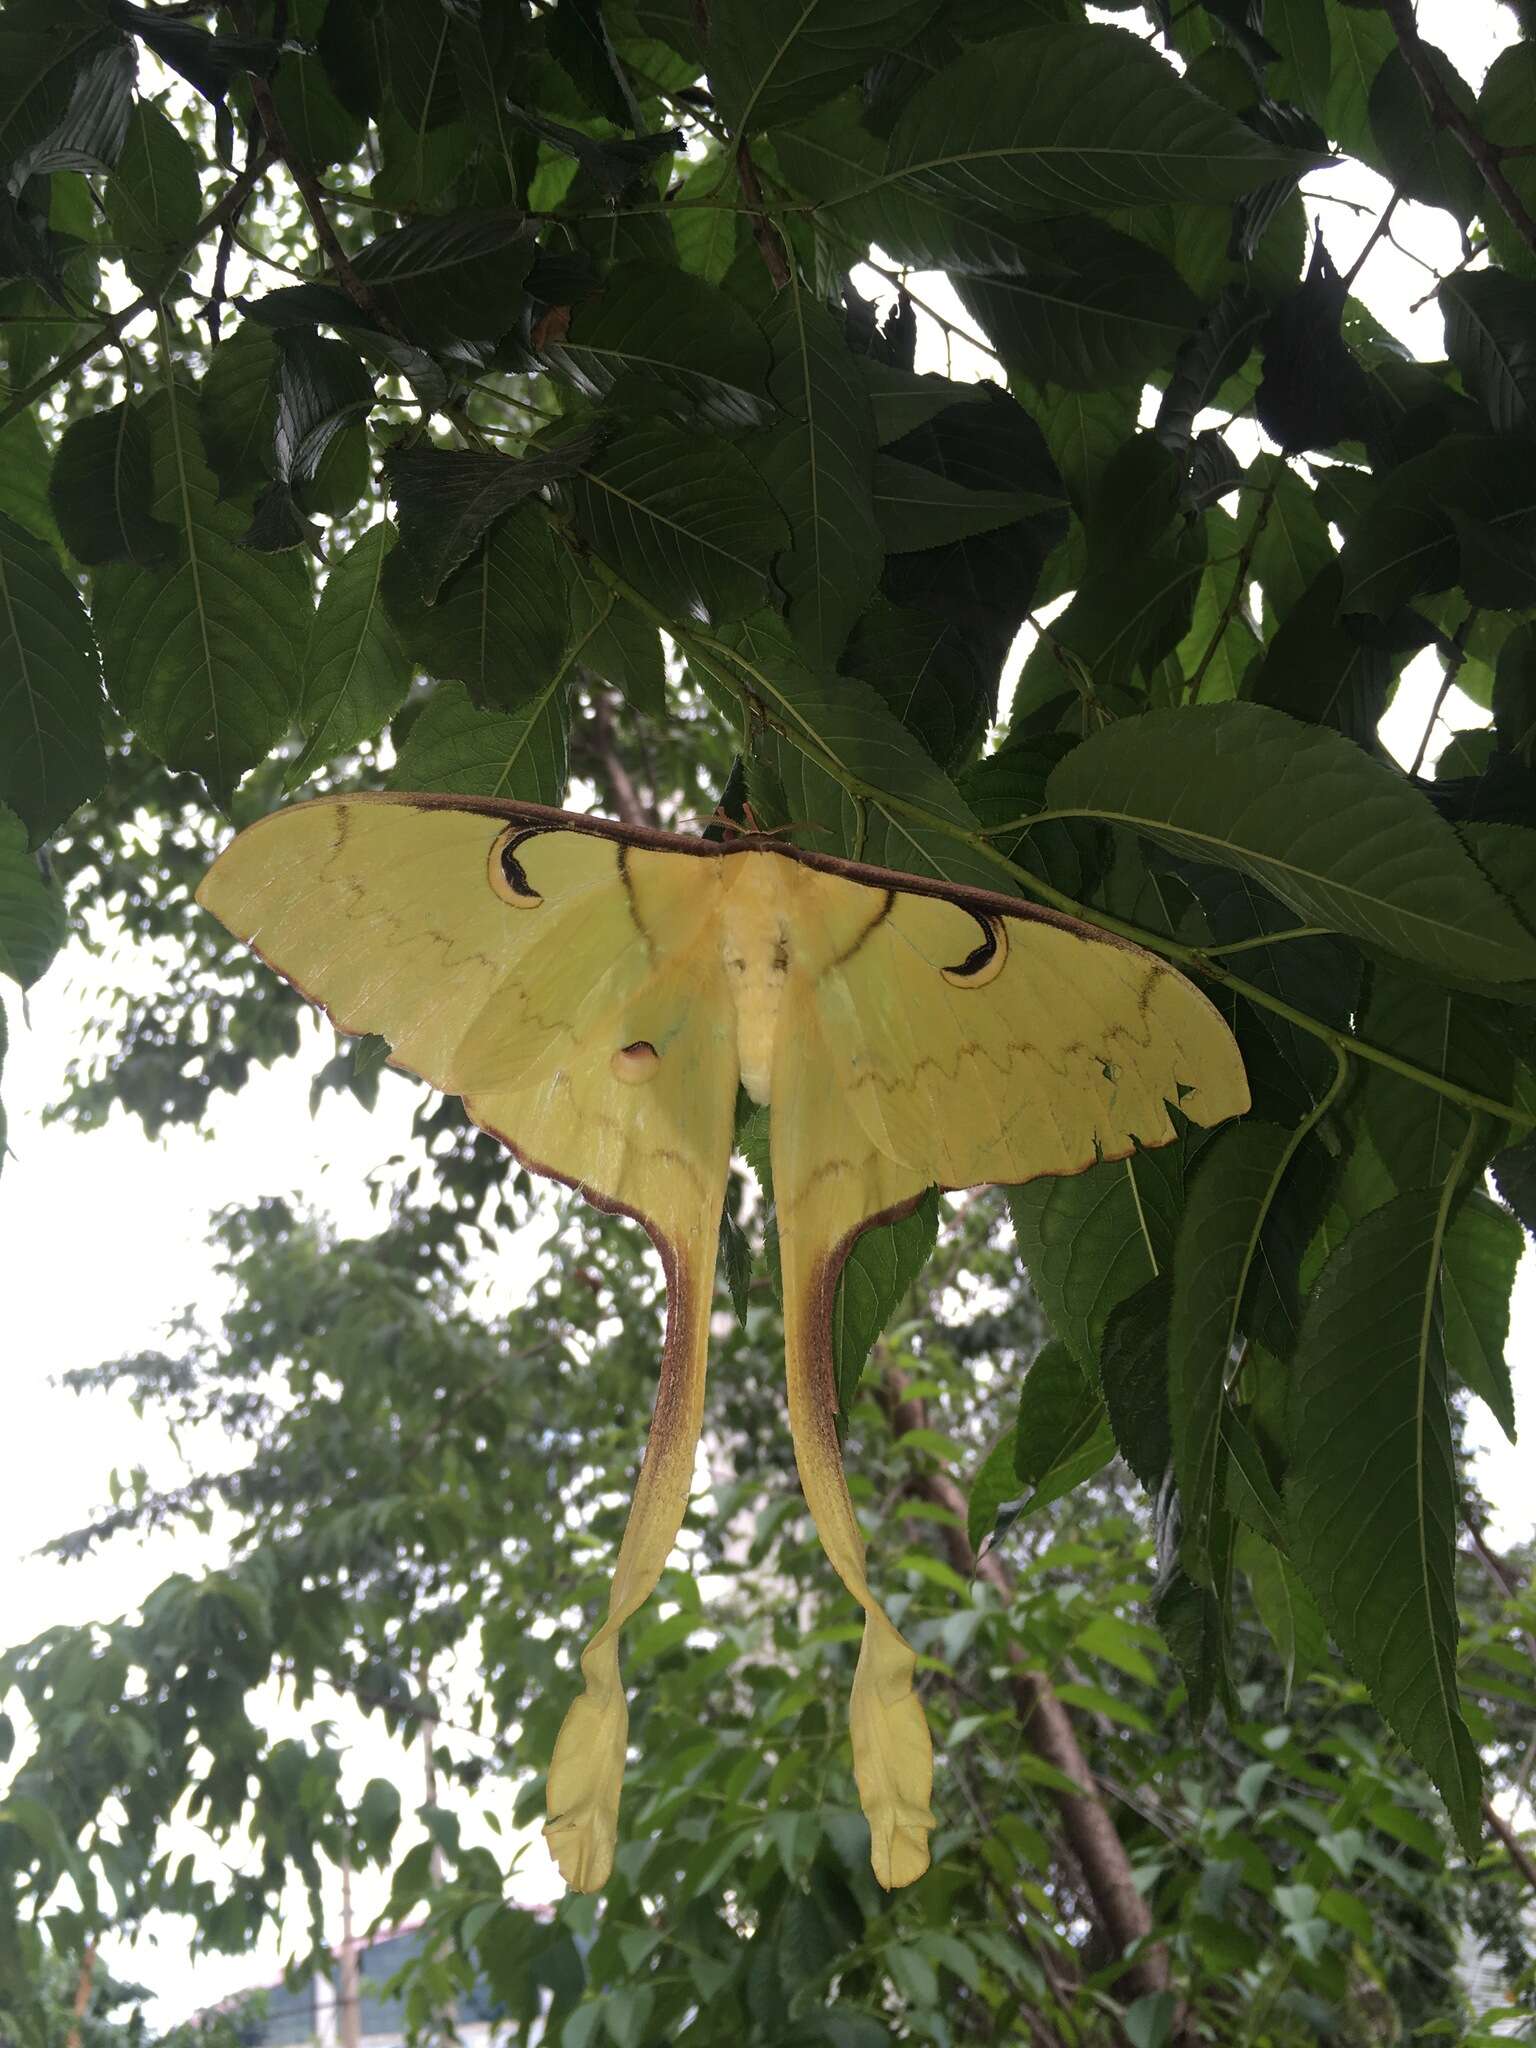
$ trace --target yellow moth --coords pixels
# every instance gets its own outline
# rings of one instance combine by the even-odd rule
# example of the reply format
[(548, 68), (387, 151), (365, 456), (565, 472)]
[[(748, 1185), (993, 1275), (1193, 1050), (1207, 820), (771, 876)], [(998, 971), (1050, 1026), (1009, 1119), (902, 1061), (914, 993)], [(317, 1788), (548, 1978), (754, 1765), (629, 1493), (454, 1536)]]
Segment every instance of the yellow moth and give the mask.
[(818, 856), (754, 834), (710, 842), (502, 800), (372, 793), (297, 804), (246, 829), (210, 868), (198, 900), (347, 1032), (382, 1034), (396, 1063), (453, 1095), (525, 1164), (644, 1224), (663, 1261), (670, 1300), (654, 1417), (605, 1617), (580, 1659), (585, 1688), (569, 1710), (549, 1769), (547, 1839), (567, 1883), (588, 1892), (604, 1884), (613, 1860), (628, 1721), (618, 1662), (618, 1632), (654, 1589), (686, 1510), (701, 1419), (711, 1299), (738, 1084), (771, 1109), (771, 1160), (781, 1258), (790, 1425), (804, 1494), (830, 1560), (867, 1618), (849, 1707), (854, 1769), (880, 1883), (907, 1885), (927, 1868), (932, 1764), (928, 1727), (913, 1687), (914, 1655), (871, 1592), (837, 1438), (830, 1320), (839, 1270), (860, 1231), (909, 1211), (925, 1191), (1072, 1173), (1174, 1138), (1168, 1103), (1204, 1126), (1246, 1111), (1249, 1099), (1239, 1051), (1218, 1011), (1176, 970), (1127, 942), (1015, 899)]

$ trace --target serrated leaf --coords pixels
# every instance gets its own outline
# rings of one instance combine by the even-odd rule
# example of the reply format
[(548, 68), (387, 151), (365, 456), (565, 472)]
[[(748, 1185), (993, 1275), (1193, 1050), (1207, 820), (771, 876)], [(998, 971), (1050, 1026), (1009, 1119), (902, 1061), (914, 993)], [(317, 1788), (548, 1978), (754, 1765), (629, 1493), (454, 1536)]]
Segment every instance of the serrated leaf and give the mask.
[(477, 710), (461, 683), (441, 683), (435, 688), (405, 737), (391, 781), (394, 788), (492, 796), (558, 807), (564, 800), (568, 776), (569, 677), (561, 672), (511, 712)]
[[(48, 20), (37, 18), (6, 21), (4, 45), (5, 61), (0, 67), (0, 159), (13, 166), (12, 179), (17, 188), (32, 171), (30, 158), (64, 119), (81, 79), (99, 59), (116, 56), (122, 50), (122, 40), (83, 10)], [(124, 87), (119, 139), (131, 102), (132, 72), (131, 67)], [(107, 168), (111, 158), (92, 168)]]
[(869, 1354), (934, 1250), (939, 1220), (938, 1195), (931, 1189), (908, 1216), (866, 1230), (856, 1239), (839, 1276), (832, 1317), (832, 1347), (840, 1413), (846, 1417), (851, 1409)]
[(1458, 1623), (1454, 1585), (1456, 1493), (1438, 1302), (1444, 1221), (1441, 1190), (1423, 1189), (1401, 1196), (1356, 1224), (1324, 1267), (1309, 1304), (1293, 1367), (1291, 1414), (1292, 1458), (1286, 1489), (1292, 1557), (1346, 1658), (1369, 1687), (1375, 1703), (1441, 1792), (1462, 1840), (1472, 1852), (1479, 1836), (1480, 1765), (1457, 1699), (1456, 1658)]
[(353, 349), (338, 341), (329, 341), (307, 330), (295, 328), (277, 334), (278, 368), (273, 453), (276, 476), (296, 489), (314, 481), (330, 444), (349, 426), (361, 422), (376, 401), (375, 385)]
[(106, 214), (123, 262), (136, 286), (153, 295), (166, 286), (193, 238), (202, 209), (196, 156), (180, 132), (155, 107), (141, 103), (132, 111), (119, 161), (106, 186)]
[(1119, 719), (1080, 745), (1054, 770), (1047, 788), (1048, 816), (1090, 817), (1141, 832), (1194, 858), (1222, 863), (1250, 874), (1307, 921), (1362, 940), (1444, 973), (1494, 981), (1516, 980), (1536, 973), (1536, 943), (1472, 862), (1453, 831), (1398, 771), (1339, 737), (1258, 705), (1232, 703)]
[(1445, 317), (1446, 348), (1470, 392), (1481, 401), (1493, 428), (1502, 433), (1536, 434), (1536, 283), (1491, 268), (1447, 277), (1436, 293)]
[(542, 692), (563, 663), (570, 632), (570, 610), (564, 563), (565, 550), (540, 510), (524, 503), (502, 516), (473, 554), (443, 582), (433, 605), (421, 602), (397, 547), (385, 572), (385, 588), (394, 618), (411, 659), (430, 676), (464, 682), (476, 704), (510, 710)]
[(1183, 1198), (1183, 1142), (1149, 1152), (1138, 1152), (1125, 1161), (1105, 1161), (1076, 1176), (1040, 1179), (1007, 1191), (1020, 1254), (1042, 1307), (1083, 1371), (1097, 1378), (1100, 1343), (1114, 1307), (1167, 1268)]
[[(1368, 117), (1382, 171), (1406, 197), (1430, 206), (1449, 209), (1466, 227), (1487, 199), (1479, 169), (1456, 135), (1442, 125), (1426, 103), (1422, 87), (1401, 48), (1389, 51), (1373, 77), (1368, 97)], [(1435, 77), (1443, 99), (1456, 107), (1470, 124), (1477, 119), (1475, 96), (1444, 51), (1420, 37), (1416, 60)]]
[(298, 162), (312, 173), (323, 172), (333, 165), (349, 163), (360, 149), (366, 129), (365, 121), (343, 104), (331, 84), (322, 57), (311, 52), (286, 48), (271, 82), (272, 95), (287, 141)]
[(570, 487), (577, 526), (594, 551), (651, 600), (681, 618), (705, 616), (717, 620), (741, 618), (764, 601), (769, 563), (788, 540), (783, 516), (759, 473), (732, 444), (689, 432), (654, 419), (625, 427), (608, 443)]
[(280, 563), (237, 544), (238, 513), (220, 503), (194, 425), (194, 400), (184, 387), (167, 383), (146, 407), (153, 458), (153, 516), (175, 535), (175, 553), (165, 564), (148, 569), (113, 562), (96, 573), (92, 610), (110, 698), (147, 747), (170, 766), (200, 773), (219, 800), (226, 799), (245, 772), (265, 757), (287, 728), (300, 652), (308, 625), (307, 578), (291, 558)]
[(386, 457), (384, 467), (399, 514), (401, 561), (411, 569), (423, 600), (434, 603), (444, 580), (475, 548), (490, 525), (506, 511), (581, 467), (596, 446), (594, 435), (581, 434), (515, 458), (473, 451), (424, 448), (396, 450)]
[(759, 448), (763, 472), (790, 524), (790, 545), (775, 564), (776, 578), (788, 596), (788, 620), (802, 654), (813, 664), (835, 666), (853, 622), (874, 593), (884, 558), (873, 503), (872, 470), (876, 444), (873, 410), (856, 360), (846, 345), (841, 323), (798, 287), (783, 293), (765, 315), (764, 326), (774, 359), (768, 389), (788, 418)]
[(872, 408), (877, 446), (884, 447), (925, 426), (952, 406), (985, 402), (985, 389), (974, 384), (962, 384), (931, 373), (916, 373), (868, 356), (855, 357), (859, 379), (863, 382)]
[(38, 980), (65, 939), (65, 913), (58, 892), (45, 880), (34, 855), (28, 851), (26, 828), (18, 816), (0, 805), (0, 973), (16, 980), (26, 989)]
[(1023, 1489), (1015, 1468), (1017, 1433), (1016, 1426), (1010, 1426), (987, 1456), (971, 1485), (967, 1514), (967, 1533), (972, 1549), (979, 1553), (991, 1538), (1001, 1510), (1006, 1504), (1019, 1498)]
[[(1536, 47), (1526, 38), (1500, 49), (1485, 75), (1477, 103), (1476, 128), (1494, 147), (1511, 152), (1500, 167), (1529, 212), (1536, 204), (1536, 164), (1520, 153), (1536, 144)], [(1483, 214), (1493, 254), (1507, 268), (1527, 276), (1536, 275), (1536, 260), (1519, 227), (1500, 206), (1490, 203)]]
[(1450, 1369), (1460, 1381), (1488, 1405), (1510, 1443), (1516, 1440), (1515, 1406), (1506, 1346), (1510, 1330), (1511, 1298), (1524, 1241), (1519, 1221), (1476, 1189), (1467, 1196), (1447, 1230), (1442, 1278), (1445, 1352)]
[(1060, 226), (1058, 254), (1022, 273), (956, 277), (957, 295), (987, 333), (1011, 375), (1079, 390), (1096, 391), (1143, 379), (1170, 364), (1200, 317), (1200, 302), (1167, 259), (1141, 241), (1089, 219), (1077, 218)]
[(152, 469), (148, 428), (142, 408), (128, 402), (75, 420), (60, 437), (49, 481), (49, 499), (63, 539), (77, 559), (91, 566), (126, 556), (146, 563), (165, 551), (172, 536), (155, 528), (151, 515)]
[(221, 497), (234, 497), (258, 487), (270, 479), (277, 403), (278, 356), (274, 334), (264, 326), (247, 319), (213, 351), (197, 394), (198, 425), (208, 462), (218, 476)]
[(1338, 617), (1342, 578), (1336, 560), (1324, 567), (1281, 620), (1266, 648), (1244, 676), (1244, 698), (1290, 713), (1308, 723), (1331, 728), (1362, 745), (1372, 745), (1399, 660), (1356, 629), (1360, 622)]
[(1047, 1344), (1030, 1366), (1021, 1388), (1015, 1431), (1015, 1470), (1018, 1480), (1031, 1490), (1024, 1513), (1049, 1505), (1102, 1467), (1114, 1455), (1115, 1445), (1101, 1399), (1092, 1380), (1082, 1371), (1068, 1346), (1058, 1339)]
[(538, 345), (546, 364), (590, 397), (622, 399), (625, 379), (653, 380), (688, 398), (701, 420), (723, 429), (754, 425), (767, 416), (771, 349), (760, 327), (732, 298), (689, 273), (656, 262), (633, 261), (616, 265), (595, 295), (572, 308), (566, 328)]
[(1187, 449), (1192, 441), (1196, 416), (1212, 404), (1224, 384), (1244, 366), (1256, 345), (1269, 311), (1261, 296), (1245, 286), (1227, 285), (1179, 350), (1158, 411), (1154, 432), (1170, 448)]
[(1213, 204), (1312, 167), (1313, 158), (1269, 143), (1182, 81), (1150, 45), (1124, 31), (1095, 24), (1077, 23), (1020, 31), (969, 50), (914, 93), (899, 117), (889, 145), (886, 176), (926, 197), (968, 206), (984, 226), (1013, 218), (1163, 204), (1179, 198)]
[(115, 35), (92, 37), (83, 47), (72, 42), (71, 30), (76, 24), (51, 24), (41, 39), (48, 47), (41, 64), (34, 67), (34, 37), (25, 32), (7, 37), (5, 69), (19, 55), (19, 78), (0, 117), (12, 141), (0, 153), (10, 157), (8, 185), (19, 192), (29, 179), (65, 169), (94, 175), (109, 172), (120, 156), (133, 105), (136, 59), (131, 46)]
[(307, 742), (285, 775), (284, 789), (295, 790), (322, 764), (332, 760), (380, 732), (404, 701), (412, 680), (410, 665), (383, 602), (380, 578), (395, 534), (385, 521), (366, 531), (331, 569), (310, 626), (300, 685), (298, 722)]
[(1169, 1387), (1174, 1465), (1180, 1492), (1182, 1520), (1181, 1560), (1190, 1577), (1214, 1590), (1216, 1565), (1212, 1544), (1212, 1519), (1225, 1513), (1225, 1446), (1223, 1428), (1227, 1382), (1241, 1323), (1244, 1295), (1258, 1256), (1263, 1226), (1293, 1148), (1293, 1135), (1272, 1125), (1247, 1121), (1217, 1133), (1204, 1149), (1188, 1187), (1173, 1258), (1173, 1288), (1168, 1328)]
[(719, 6), (711, 20), (708, 51), (710, 83), (720, 109), (735, 131), (745, 135), (792, 121), (834, 97), (889, 52), (900, 50), (934, 11), (934, 0), (756, 0), (752, 3)]
[(367, 284), (383, 310), (410, 341), (479, 363), (514, 324), (522, 299), (522, 283), (536, 250), (528, 220), (512, 209), (463, 212), (417, 221), (365, 244), (353, 257), (354, 270)]
[[(939, 765), (954, 774), (971, 757), (995, 707), (988, 682), (967, 643), (954, 627), (932, 614), (908, 610), (880, 598), (856, 623), (841, 663), (845, 672), (869, 683)], [(995, 814), (999, 818), (1016, 816), (1018, 806)]]
[(1514, 438), (1452, 434), (1391, 470), (1349, 535), (1340, 561), (1343, 580), (1340, 609), (1385, 618), (1419, 593), (1446, 590), (1456, 581), (1462, 564), (1454, 514), (1460, 512), (1513, 532), (1523, 531), (1536, 512), (1536, 472), (1527, 443)]
[(873, 461), (873, 502), (880, 537), (889, 553), (900, 554), (947, 547), (976, 535), (993, 532), (1028, 518), (1065, 509), (1065, 498), (1038, 492), (976, 489), (889, 452), (879, 452)]
[(25, 821), (33, 845), (41, 841), (102, 785), (107, 770), (101, 734), (102, 695), (99, 660), (89, 618), (75, 588), (50, 550), (23, 528), (0, 514), (0, 800)]
[(1118, 1450), (1144, 1487), (1156, 1494), (1173, 1455), (1169, 1409), (1168, 1325), (1173, 1277), (1165, 1271), (1120, 1300), (1104, 1322), (1098, 1356), (1099, 1380)]
[[(1513, 1087), (1513, 1062), (1493, 1006), (1473, 996), (1430, 986), (1413, 977), (1379, 966), (1372, 979), (1370, 997), (1358, 1027), (1366, 1043), (1471, 1090), (1504, 1098)], [(1373, 1067), (1361, 1083), (1357, 1102), (1382, 1160), (1400, 1191), (1441, 1184), (1468, 1132), (1471, 1113), (1448, 1098), (1381, 1067)]]

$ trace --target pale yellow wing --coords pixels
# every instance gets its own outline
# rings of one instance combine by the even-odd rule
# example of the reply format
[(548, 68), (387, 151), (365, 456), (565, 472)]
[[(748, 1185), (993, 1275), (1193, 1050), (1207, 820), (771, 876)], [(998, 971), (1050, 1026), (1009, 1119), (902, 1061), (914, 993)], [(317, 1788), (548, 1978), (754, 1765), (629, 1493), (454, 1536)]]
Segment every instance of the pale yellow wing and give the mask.
[(652, 1591), (686, 1511), (702, 1409), (709, 1312), (737, 1081), (735, 1025), (718, 946), (719, 864), (506, 812), (355, 796), (280, 811), (240, 836), (209, 872), (198, 898), (348, 1031), (381, 1033), (397, 1062), (465, 1100), (468, 1112), (528, 1164), (642, 1220), (659, 1248), (668, 1276), (668, 1323), (653, 1424), (604, 1619), (581, 1657), (585, 1689), (568, 1714), (550, 1767), (548, 1840), (566, 1880), (583, 1891), (601, 1887), (611, 1867), (628, 1726), (617, 1655), (618, 1630)]
[(955, 1187), (1078, 1172), (1098, 1161), (1173, 1140), (1168, 1104), (1204, 1126), (1247, 1111), (1250, 1098), (1240, 1055), (1226, 1022), (1202, 993), (1165, 961), (1108, 935), (981, 894), (955, 900), (808, 871), (824, 923), (855, 935), (822, 961), (814, 999), (847, 1106), (874, 1144), (933, 1183)]

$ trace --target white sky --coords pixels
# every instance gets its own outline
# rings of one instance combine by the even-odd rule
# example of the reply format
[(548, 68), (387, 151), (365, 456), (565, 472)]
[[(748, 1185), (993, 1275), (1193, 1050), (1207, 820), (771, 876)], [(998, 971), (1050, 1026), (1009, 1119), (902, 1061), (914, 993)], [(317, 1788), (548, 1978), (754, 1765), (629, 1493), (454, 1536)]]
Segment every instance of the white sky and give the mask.
[[(98, 1132), (83, 1136), (40, 1121), (90, 1017), (103, 963), (70, 948), (22, 1007), (12, 983), (2, 983), (12, 1043), (0, 1081), (12, 1150), (0, 1173), (0, 1241), (6, 1261), (9, 1421), (0, 1448), (0, 1642), (17, 1643), (51, 1626), (123, 1614), (169, 1573), (215, 1565), (224, 1553), (220, 1533), (118, 1542), (69, 1567), (31, 1555), (41, 1541), (84, 1522), (107, 1501), (109, 1472), (143, 1466), (161, 1484), (225, 1462), (226, 1447), (215, 1430), (176, 1444), (156, 1415), (135, 1416), (125, 1395), (73, 1397), (57, 1384), (64, 1372), (162, 1344), (167, 1322), (189, 1303), (205, 1325), (216, 1321), (226, 1297), (205, 1238), (213, 1210), (283, 1193), (332, 1216), (345, 1234), (374, 1227), (366, 1177), (393, 1154), (408, 1151), (415, 1084), (387, 1073), (375, 1114), (334, 1093), (309, 1117), (309, 1081), (335, 1048), (329, 1028), (309, 1027), (299, 1056), (255, 1075), (239, 1096), (218, 1103), (207, 1134), (178, 1129), (154, 1144), (120, 1111)], [(185, 1926), (160, 1927), (158, 1944), (107, 1951), (112, 1969), (153, 1989), (152, 2023), (165, 2024), (228, 1993), (276, 1978), (283, 1950), (270, 1936), (253, 1954), (189, 1963)], [(1434, 279), (1385, 241), (1374, 250), (1355, 290), (1400, 338), (1428, 357), (1444, 353), (1435, 304), (1407, 312)], [(1494, 1534), (1505, 1543), (1528, 1536), (1532, 1523), (1529, 1466), (1476, 1403), (1477, 1478), (1498, 1507)], [(1509, 16), (1495, 6), (1469, 11), (1457, 0), (1422, 0), (1420, 23), (1474, 84), (1513, 32)], [(340, 1701), (296, 1719), (274, 1696), (271, 1725), (301, 1727), (325, 1711), (350, 1733), (349, 1785), (381, 1773), (400, 1782), (409, 1809), (421, 1770)], [(1308, 179), (1306, 189), (1367, 202), (1369, 217), (1329, 203), (1316, 208), (1338, 269), (1347, 269), (1388, 189), (1354, 164)], [(1399, 759), (1412, 759), (1440, 677), (1438, 662), (1425, 653), (1409, 669), (1382, 732)], [(1536, 1318), (1536, 1265), (1527, 1254), (1516, 1290), (1511, 1358), (1526, 1443), (1536, 1428), (1536, 1378), (1528, 1362)], [(1460, 260), (1459, 240), (1448, 216), (1408, 203), (1394, 217), (1397, 239), (1443, 272)], [(539, 1233), (505, 1247), (498, 1267), (485, 1269), (480, 1307), (493, 1316), (514, 1308), (537, 1265)], [(556, 1897), (559, 1880), (535, 1837), (515, 1889), (526, 1899)], [(1486, 723), (1485, 714), (1454, 690), (1428, 757), (1434, 760), (1451, 729)], [(943, 338), (921, 318), (919, 367), (946, 368)], [(383, 1904), (379, 1884), (363, 1875), (354, 1888), (359, 1925)], [(966, 318), (939, 278), (916, 287), (960, 326)], [(475, 1806), (508, 1817), (510, 1791), (493, 1778)], [(957, 349), (951, 374), (991, 374), (985, 354)], [(124, 978), (154, 971), (152, 962), (114, 963)], [(861, 288), (883, 297), (887, 288), (866, 273)], [(467, 1813), (466, 1835), (494, 1841)]]

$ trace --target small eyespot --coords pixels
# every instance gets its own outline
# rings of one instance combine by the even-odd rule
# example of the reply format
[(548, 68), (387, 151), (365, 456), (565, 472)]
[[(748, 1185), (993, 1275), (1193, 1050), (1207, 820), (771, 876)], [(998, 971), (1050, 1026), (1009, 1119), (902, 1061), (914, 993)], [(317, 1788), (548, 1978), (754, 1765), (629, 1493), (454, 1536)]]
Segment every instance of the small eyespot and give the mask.
[(525, 909), (538, 907), (544, 899), (530, 885), (518, 856), (518, 849), (528, 840), (538, 835), (537, 830), (513, 825), (499, 835), (492, 845), (488, 866), (488, 879), (494, 893), (512, 906)]
[(660, 1058), (652, 1044), (643, 1040), (638, 1040), (617, 1050), (611, 1058), (611, 1069), (615, 1078), (627, 1084), (637, 1084), (651, 1079), (659, 1068)]
[(986, 986), (1001, 973), (1007, 958), (1007, 937), (1005, 921), (1000, 918), (985, 918), (972, 913), (984, 935), (982, 941), (959, 964), (941, 969), (942, 978), (951, 985), (960, 988), (978, 988)]

